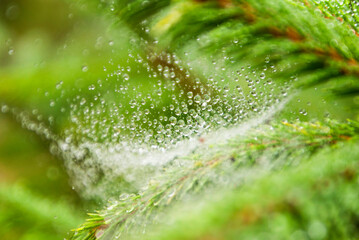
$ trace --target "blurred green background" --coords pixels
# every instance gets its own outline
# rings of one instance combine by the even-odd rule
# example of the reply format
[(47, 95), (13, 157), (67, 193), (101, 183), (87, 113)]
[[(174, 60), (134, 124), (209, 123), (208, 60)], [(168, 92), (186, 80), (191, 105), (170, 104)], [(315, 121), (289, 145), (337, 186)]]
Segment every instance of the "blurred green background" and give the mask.
[(1, 0), (0, 5), (0, 103), (2, 105), (0, 117), (0, 239), (64, 239), (70, 231), (84, 221), (86, 212), (93, 210), (99, 203), (84, 200), (73, 190), (62, 161), (49, 153), (49, 141), (21, 127), (21, 123), (9, 109), (19, 111), (32, 109), (41, 113), (45, 116), (57, 116), (56, 121), (51, 128), (55, 131), (63, 125), (66, 118), (60, 111), (63, 106), (58, 105), (54, 107), (49, 106), (48, 91), (54, 100), (63, 93), (54, 91), (59, 83), (77, 84), (76, 89), (65, 91), (67, 95), (75, 94), (81, 86), (79, 76), (83, 76), (83, 66), (87, 66), (92, 76), (91, 79), (96, 79), (95, 75), (102, 72), (91, 71), (92, 66), (98, 66), (103, 60), (103, 56), (111, 54), (111, 50), (101, 45), (108, 45), (109, 34), (106, 29), (109, 24), (100, 14), (95, 5), (59, 0), (36, 0), (32, 1), (22, 0)]
[[(88, 90), (89, 86), (105, 79), (107, 73), (113, 72), (117, 65), (130, 66), (135, 64), (128, 61), (128, 47), (131, 45), (131, 54), (140, 53), (140, 48), (129, 44), (133, 34), (125, 27), (112, 27), (113, 19), (103, 12), (99, 1), (33, 0), (1, 0), (0, 5), (0, 174), (0, 239), (62, 239), (67, 236), (68, 232), (84, 221), (86, 212), (99, 208), (102, 203), (83, 199), (74, 191), (61, 159), (57, 159), (49, 153), (49, 141), (40, 136), (21, 127), (21, 122), (15, 115), (23, 110), (31, 110), (38, 119), (47, 123), (56, 134), (63, 134), (62, 130), (69, 125), (69, 116), (72, 102), (65, 99), (77, 99), (96, 94)], [(297, 119), (306, 120), (313, 118), (319, 119), (329, 116), (339, 119), (350, 117), (355, 118), (351, 110), (341, 107), (350, 105), (326, 101), (326, 92), (319, 87), (304, 92), (294, 97), (283, 112), (276, 117), (280, 119), (293, 120)], [(157, 82), (142, 81), (148, 73), (141, 71), (141, 66), (133, 84), (140, 88), (143, 94), (153, 93), (152, 85)], [(115, 98), (110, 90), (114, 87), (109, 82), (101, 90), (102, 97), (109, 101)], [(162, 102), (157, 102), (156, 108), (162, 109), (170, 95), (163, 94)], [(196, 61), (196, 53), (189, 55), (187, 61)], [(125, 102), (134, 96), (125, 95)], [(301, 109), (305, 109), (304, 115)]]

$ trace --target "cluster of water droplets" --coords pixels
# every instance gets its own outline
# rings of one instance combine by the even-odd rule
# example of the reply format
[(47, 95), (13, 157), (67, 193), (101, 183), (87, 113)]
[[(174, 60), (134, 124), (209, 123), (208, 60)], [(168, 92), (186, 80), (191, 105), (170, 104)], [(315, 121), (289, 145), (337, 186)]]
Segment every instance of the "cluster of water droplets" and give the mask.
[[(211, 59), (208, 72), (197, 67), (203, 65), (208, 66), (208, 59), (195, 58), (195, 63), (188, 61), (184, 62), (175, 53), (148, 51), (144, 54), (140, 51), (134, 51), (129, 48), (126, 59), (119, 61), (115, 58), (109, 59), (98, 71), (102, 71), (101, 77), (93, 79), (91, 66), (84, 63), (80, 67), (83, 77), (90, 80), (85, 87), (75, 88), (60, 80), (52, 89), (39, 89), (39, 93), (47, 97), (50, 110), (59, 108), (60, 113), (67, 119), (59, 132), (53, 131), (51, 126), (56, 126), (58, 115), (43, 116), (38, 110), (24, 111), (12, 110), (25, 127), (52, 141), (51, 152), (62, 157), (73, 178), (74, 188), (91, 195), (105, 196), (106, 187), (102, 186), (121, 176), (122, 180), (140, 187), (158, 167), (179, 156), (185, 156), (198, 147), (225, 139), (233, 133), (242, 133), (233, 129), (240, 128), (246, 122), (260, 118), (262, 122), (270, 117), (274, 107), (278, 106), (286, 98), (290, 83), (277, 85), (270, 76), (278, 70), (267, 58), (263, 67), (254, 69), (251, 65), (238, 66), (234, 69), (226, 68), (226, 62)], [(68, 91), (76, 91), (75, 97), (69, 98)], [(7, 105), (2, 105), (2, 112), (10, 111)], [(110, 48), (117, 43), (111, 40), (107, 43)]]
[(356, 32), (359, 30), (359, 20), (358, 16), (359, 6), (359, 1), (354, 0), (347, 2), (343, 0), (334, 0), (336, 1), (328, 0), (314, 0), (313, 3), (319, 7), (315, 10), (320, 14), (323, 9), (339, 19), (339, 20), (347, 22)]
[[(208, 74), (195, 72), (191, 65), (181, 62), (177, 56), (169, 53), (152, 53), (145, 56), (129, 52), (128, 57), (129, 65), (117, 64), (113, 58), (103, 67), (104, 77), (89, 85), (87, 89), (72, 101), (70, 109), (70, 124), (64, 133), (64, 138), (59, 147), (65, 158), (73, 160), (68, 162), (69, 168), (74, 172), (74, 176), (82, 176), (80, 185), (86, 185), (89, 181), (95, 183), (100, 181), (99, 176), (113, 177), (121, 175), (129, 183), (141, 185), (141, 181), (147, 179), (142, 167), (155, 168), (167, 162), (176, 157), (186, 155), (205, 142), (216, 142), (223, 138), (223, 131), (237, 127), (243, 123), (259, 117), (280, 103), (286, 97), (289, 85), (278, 86), (267, 75), (276, 70), (274, 66), (266, 66), (260, 69), (252, 69), (250, 65), (241, 67), (234, 71), (218, 74), (214, 73)], [(81, 70), (87, 74), (87, 70), (84, 66)], [(213, 66), (217, 67), (218, 62), (212, 62)], [(270, 117), (266, 115), (263, 119)]]
[[(72, 141), (79, 138), (109, 144), (121, 144), (130, 145), (132, 150), (136, 152), (148, 151), (155, 149), (165, 150), (174, 146), (183, 140), (222, 128), (237, 124), (269, 108), (286, 96), (287, 88), (283, 87), (279, 90), (270, 78), (266, 78), (266, 72), (274, 69), (252, 70), (250, 66), (243, 67), (225, 77), (219, 77), (215, 75), (207, 76), (203, 74), (196, 76), (191, 67), (183, 64), (173, 55), (160, 53), (149, 56), (145, 59), (139, 55), (135, 56), (129, 54), (130, 61), (135, 63), (130, 66), (116, 65), (114, 71), (108, 72), (108, 68), (114, 69), (115, 61), (111, 60), (109, 63), (112, 67), (104, 67), (104, 78), (88, 86), (88, 95), (74, 99), (71, 109), (71, 117), (72, 127), (68, 130)], [(111, 92), (102, 91), (102, 89), (112, 89)]]

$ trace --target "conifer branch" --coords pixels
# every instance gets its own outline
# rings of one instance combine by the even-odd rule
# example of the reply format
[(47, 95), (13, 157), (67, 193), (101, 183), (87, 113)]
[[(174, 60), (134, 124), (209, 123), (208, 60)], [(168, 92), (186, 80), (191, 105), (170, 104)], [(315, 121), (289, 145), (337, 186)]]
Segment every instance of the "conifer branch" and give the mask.
[[(270, 0), (254, 1), (198, 1), (188, 0), (169, 4), (171, 1), (133, 1), (128, 5), (121, 0), (121, 5), (126, 5), (126, 8), (119, 8), (119, 18), (131, 25), (137, 32), (141, 32), (140, 36), (158, 40), (160, 48), (174, 52), (195, 39), (205, 36), (207, 43), (201, 47), (209, 54), (222, 54), (223, 48), (233, 64), (239, 65), (245, 62), (258, 66), (266, 64), (264, 59), (269, 58), (270, 63), (284, 67), (283, 71), (278, 71), (274, 78), (288, 81), (290, 76), (299, 76), (299, 85), (310, 86), (330, 81), (333, 89), (336, 93), (357, 95), (359, 88), (355, 80), (359, 77), (359, 41), (356, 30), (357, 25), (355, 16), (344, 18), (343, 22), (338, 22), (336, 18), (330, 17), (325, 18), (311, 7), (312, 1), (274, 1)], [(328, 1), (318, 6), (325, 16), (336, 14)], [(340, 5), (344, 7), (339, 12), (345, 16), (344, 10), (351, 8), (356, 12), (358, 6), (351, 3)], [(304, 7), (300, 2), (306, 3)]]
[[(214, 146), (210, 154), (195, 153), (186, 160), (179, 159), (166, 166), (158, 179), (152, 179), (146, 190), (137, 194), (123, 194), (118, 201), (110, 202), (107, 208), (95, 214), (91, 214), (89, 220), (76, 230), (73, 239), (85, 239), (90, 236), (94, 239), (101, 236), (111, 239), (115, 237), (131, 238), (138, 234), (138, 229), (145, 229), (147, 224), (159, 223), (163, 224), (159, 214), (171, 206), (173, 201), (180, 202), (190, 196), (194, 197), (207, 192), (211, 189), (235, 189), (243, 186), (267, 173), (291, 168), (308, 159), (322, 149), (344, 142), (352, 141), (359, 133), (359, 122), (348, 122), (348, 124), (341, 124), (336, 122), (320, 123), (300, 123), (292, 124), (284, 122), (279, 125), (262, 127), (262, 129), (255, 131), (245, 139), (239, 138), (231, 140), (226, 145)], [(178, 167), (176, 162), (188, 162), (185, 166)]]
[[(278, 81), (289, 81), (295, 77), (297, 86), (306, 87), (325, 83), (338, 95), (359, 96), (359, 40), (357, 34), (356, 16), (341, 17), (347, 9), (357, 13), (357, 6), (351, 1), (346, 1), (340, 11), (334, 9), (328, 2), (318, 3), (308, 0), (299, 1), (291, 0), (276, 1), (272, 0), (183, 0), (179, 1), (159, 0), (117, 1), (115, 14), (129, 25), (147, 43), (156, 42), (153, 52), (166, 53), (150, 61), (153, 68), (157, 65), (166, 66), (173, 70), (177, 68), (172, 62), (164, 58), (168, 53), (175, 53), (201, 38), (206, 40), (198, 45), (203, 56), (228, 56), (227, 64), (235, 67), (249, 64), (255, 67), (262, 67), (267, 64), (276, 65), (279, 70), (271, 76)], [(194, 198), (200, 194), (206, 195), (211, 189), (224, 189), (231, 190), (245, 188), (247, 183), (260, 179), (270, 172), (274, 174), (280, 170), (289, 170), (296, 165), (309, 162), (317, 156), (326, 156), (325, 151), (342, 145), (349, 146), (356, 142), (359, 131), (359, 123), (352, 121), (343, 124), (333, 121), (322, 123), (284, 123), (270, 126), (264, 126), (245, 138), (238, 137), (221, 146), (213, 146), (207, 153), (197, 152), (185, 159), (178, 159), (165, 166), (161, 174), (152, 180), (145, 190), (133, 195), (122, 195), (118, 201), (110, 202), (107, 208), (89, 217), (92, 217), (74, 232), (73, 239), (111, 239), (115, 237), (132, 238), (147, 226), (158, 223), (165, 224), (161, 216), (164, 211), (168, 213), (167, 217), (171, 218), (169, 210), (174, 203), (185, 204), (188, 197)], [(272, 208), (267, 205), (260, 207), (260, 213), (242, 208), (232, 211), (239, 219), (227, 219), (229, 223), (239, 223), (245, 231), (252, 233), (250, 227), (258, 225), (271, 214), (284, 212), (294, 217), (301, 211), (291, 202), (282, 200)], [(188, 234), (179, 234), (177, 238), (190, 239), (206, 238), (211, 232), (212, 225), (195, 218), (196, 223), (204, 227), (199, 232), (194, 231)], [(154, 230), (159, 239), (170, 239), (185, 230), (189, 223), (185, 223), (162, 234)], [(343, 167), (344, 160), (335, 162), (341, 166), (339, 174), (344, 179), (350, 179), (358, 173)], [(330, 180), (331, 183), (344, 189), (350, 183)], [(236, 191), (230, 200), (222, 200), (234, 205), (235, 199), (242, 199)], [(314, 193), (317, 201), (312, 205), (317, 208), (323, 195)], [(328, 200), (329, 204), (337, 204), (338, 194), (333, 192), (333, 199)], [(311, 215), (309, 218), (300, 220), (300, 224), (306, 224), (316, 218)], [(315, 179), (315, 169), (309, 174), (308, 183)], [(224, 223), (217, 234), (226, 234), (227, 230)], [(343, 232), (350, 232), (351, 225), (343, 227)], [(306, 187), (305, 194), (312, 194), (312, 190)], [(325, 162), (325, 166), (330, 170), (330, 163)], [(210, 214), (221, 217), (221, 212)], [(350, 210), (351, 214), (357, 214), (356, 210)], [(293, 179), (287, 175), (288, 182)], [(186, 91), (195, 91), (188, 87)], [(187, 82), (187, 87), (194, 84)]]

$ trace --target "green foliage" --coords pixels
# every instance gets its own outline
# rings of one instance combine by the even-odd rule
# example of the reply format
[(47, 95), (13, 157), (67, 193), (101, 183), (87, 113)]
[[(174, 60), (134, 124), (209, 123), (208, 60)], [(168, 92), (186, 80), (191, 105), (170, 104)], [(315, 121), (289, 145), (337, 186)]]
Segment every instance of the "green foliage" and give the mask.
[[(294, 167), (312, 160), (313, 156), (317, 153), (320, 158), (327, 153), (321, 149), (329, 147), (335, 149), (348, 141), (352, 142), (359, 132), (359, 125), (356, 121), (345, 124), (330, 122), (325, 124), (315, 123), (302, 123), (292, 124), (284, 122), (280, 125), (264, 126), (259, 130), (253, 132), (244, 138), (238, 137), (223, 145), (212, 146), (204, 152), (197, 152), (185, 159), (178, 159), (166, 166), (158, 179), (152, 179), (146, 190), (136, 194), (122, 194), (119, 199), (109, 203), (107, 208), (94, 215), (82, 226), (76, 230), (75, 239), (87, 239), (82, 236), (101, 236), (105, 239), (112, 239), (116, 237), (134, 237), (146, 230), (146, 226), (156, 223), (161, 227), (167, 221), (171, 221), (176, 218), (176, 214), (170, 215), (170, 210), (173, 202), (181, 202), (181, 206), (189, 212), (196, 210), (197, 204), (191, 205), (189, 198), (196, 202), (199, 197), (206, 199), (206, 195), (211, 194), (222, 189), (235, 189), (252, 186), (252, 182), (256, 179), (266, 179), (269, 172), (279, 172), (274, 175), (286, 174), (292, 171)], [(185, 232), (191, 235), (198, 231), (188, 232), (185, 227), (175, 232)], [(205, 229), (203, 234), (211, 234), (212, 225)], [(207, 219), (207, 214), (200, 214), (201, 218)], [(167, 219), (162, 219), (165, 211)], [(181, 239), (182, 233), (175, 239)], [(216, 224), (215, 220), (209, 224)], [(220, 216), (223, 212), (218, 210)], [(147, 239), (147, 234), (142, 236)], [(272, 191), (278, 191), (274, 187)], [(200, 222), (198, 226), (204, 225)], [(172, 235), (167, 239), (171, 239)]]
[[(34, 69), (32, 61), (26, 61), (28, 55), (35, 59), (47, 58), (45, 52), (37, 57), (31, 47), (23, 46), (23, 56), (13, 56), (9, 65), (0, 70), (1, 75), (0, 102), (12, 104), (14, 116), (22, 110), (34, 108), (46, 117), (55, 116), (57, 120), (46, 120), (50, 129), (60, 135), (66, 135), (71, 129), (78, 140), (86, 136), (82, 131), (109, 114), (106, 107), (121, 101), (125, 106), (122, 111), (131, 113), (130, 101), (134, 96), (117, 95), (112, 91), (116, 83), (106, 82), (97, 93), (86, 90), (103, 76), (103, 58), (110, 62), (114, 57), (119, 65), (135, 65), (135, 59), (126, 59), (120, 56), (128, 53), (125, 48), (132, 48), (130, 54), (139, 56), (148, 63), (147, 68), (156, 70), (158, 64), (162, 64), (183, 78), (176, 87), (178, 91), (221, 96), (218, 89), (212, 89), (207, 77), (216, 71), (212, 64), (219, 62), (234, 76), (238, 69), (245, 68), (266, 72), (266, 77), (284, 85), (282, 89), (307, 89), (307, 96), (317, 108), (318, 92), (331, 93), (330, 100), (336, 108), (328, 104), (334, 113), (331, 118), (318, 121), (302, 116), (296, 121), (281, 121), (285, 114), (273, 117), (271, 121), (223, 143), (207, 144), (214, 139), (198, 138), (202, 145), (188, 156), (175, 159), (164, 166), (140, 192), (119, 176), (110, 183), (97, 181), (117, 193), (127, 190), (135, 193), (112, 197), (104, 209), (89, 214), (88, 220), (72, 231), (71, 239), (192, 239), (352, 239), (358, 237), (359, 206), (357, 202), (359, 123), (353, 120), (338, 121), (348, 116), (352, 118), (358, 117), (359, 75), (358, 3), (354, 1), (270, 0), (113, 0), (107, 1), (88, 1), (89, 5), (78, 5), (77, 10), (86, 6), (99, 13), (108, 8), (108, 14), (118, 22), (115, 29), (104, 31), (111, 21), (93, 20), (89, 26), (83, 24), (71, 31), (67, 26), (68, 41), (62, 47), (70, 49), (65, 53), (61, 52), (46, 61), (46, 67), (40, 64)], [(44, 199), (21, 187), (2, 185), (0, 189), (0, 234), (9, 239), (24, 236), (23, 239), (50, 239), (59, 237), (77, 225), (81, 219), (66, 203), (55, 203), (51, 200)], [(88, 118), (88, 112), (79, 113), (80, 124), (69, 128), (72, 108), (78, 104), (86, 106), (92, 104), (81, 99), (102, 97), (100, 102), (108, 103), (95, 105), (91, 110), (101, 112), (96, 119)], [(140, 66), (129, 86), (141, 90), (143, 94), (152, 94), (152, 82), (146, 80), (145, 66)], [(87, 41), (88, 36), (96, 37), (98, 33), (105, 35), (95, 44)], [(158, 114), (168, 101), (164, 96), (156, 106)], [(175, 62), (194, 62), (193, 68), (185, 69)], [(233, 87), (238, 84), (224, 76), (223, 84)], [(107, 141), (106, 136), (92, 136), (97, 144)], [(20, 235), (6, 235), (9, 228), (19, 229)], [(109, 64), (107, 77), (117, 70), (117, 66)], [(269, 104), (265, 98), (259, 98), (258, 105)], [(280, 90), (272, 90), (273, 95), (284, 95)], [(291, 113), (291, 106), (286, 108), (294, 120), (298, 116)], [(117, 41), (114, 47), (107, 44), (110, 39)], [(97, 19), (93, 13), (82, 18)], [(251, 105), (246, 110), (253, 112), (255, 107)], [(225, 130), (218, 130), (217, 134), (226, 134)], [(113, 119), (113, 126), (121, 120)], [(86, 72), (77, 66), (86, 66)], [(292, 91), (293, 99), (299, 93)], [(246, 85), (243, 78), (239, 85)], [(250, 90), (243, 86), (245, 94)], [(264, 87), (260, 91), (272, 91)], [(121, 135), (131, 131), (125, 129)], [(149, 117), (155, 119), (157, 113)], [(109, 132), (118, 130), (110, 128)]]
[(179, 216), (169, 228), (156, 227), (157, 232), (147, 239), (266, 239), (354, 239), (359, 236), (358, 227), (359, 205), (356, 200), (358, 196), (357, 190), (358, 182), (358, 153), (357, 140), (349, 143), (340, 144), (335, 148), (328, 148), (310, 158), (299, 166), (288, 170), (275, 172), (238, 190), (230, 192), (226, 191), (216, 192), (222, 196), (214, 200), (210, 200), (202, 206), (194, 204), (189, 211), (182, 213), (176, 212)]
[(0, 226), (1, 224), (0, 233), (3, 239), (62, 239), (69, 231), (72, 228), (81, 222), (83, 218), (82, 216), (68, 206), (67, 202), (56, 202), (53, 200), (46, 199), (35, 194), (22, 186), (14, 185), (11, 186), (2, 184), (0, 186)]
[[(246, 65), (251, 63), (252, 67), (267, 65), (275, 65), (282, 70), (272, 75), (278, 81), (289, 81), (290, 77), (294, 76), (299, 79), (297, 85), (302, 86), (309, 86), (329, 82), (328, 88), (338, 94), (357, 96), (358, 92), (357, 80), (359, 69), (359, 42), (356, 30), (358, 25), (355, 15), (358, 5), (351, 1), (340, 4), (335, 2), (322, 1), (318, 6), (324, 13), (320, 13), (314, 8), (303, 5), (291, 0), (279, 1), (266, 0), (260, 1), (200, 1), (185, 0), (174, 2), (170, 4), (166, 1), (126, 1), (132, 3), (124, 8), (120, 7), (126, 5), (122, 0), (118, 13), (120, 18), (135, 28), (137, 32), (143, 29), (149, 29), (149, 34), (145, 35), (145, 39), (157, 39), (161, 48), (168, 49), (175, 52), (179, 49), (185, 49), (187, 45), (197, 41), (197, 47), (204, 50), (200, 54), (206, 54), (218, 60), (221, 56), (227, 56), (226, 65)], [(329, 13), (340, 15), (345, 21), (339, 21), (333, 17), (328, 17)], [(133, 5), (139, 5), (142, 7), (129, 7)], [(349, 13), (347, 9), (352, 9)]]
[[(111, 239), (115, 238), (176, 239), (265, 239), (314, 239), (333, 238), (350, 239), (357, 235), (358, 207), (354, 199), (357, 182), (357, 149), (358, 123), (353, 121), (341, 124), (331, 120), (323, 123), (301, 122), (293, 123), (285, 122), (264, 126), (245, 137), (237, 137), (221, 145), (212, 145), (184, 159), (175, 160), (166, 166), (158, 179), (153, 179), (145, 189), (137, 194), (123, 195), (109, 203), (107, 208), (94, 215), (75, 232), (74, 239)], [(288, 81), (296, 86), (310, 88), (325, 83), (325, 89), (342, 96), (358, 97), (359, 47), (356, 12), (358, 8), (354, 1), (348, 1), (331, 3), (327, 1), (275, 1), (271, 0), (223, 1), (118, 1), (114, 13), (148, 43), (157, 41), (153, 51), (175, 52), (185, 58), (178, 50), (189, 49), (194, 51), (193, 58), (206, 56), (213, 61), (225, 56), (224, 65), (235, 68), (249, 64), (256, 69), (274, 65), (280, 70), (269, 75), (277, 81)], [(216, 200), (210, 200), (211, 195), (220, 193)]]

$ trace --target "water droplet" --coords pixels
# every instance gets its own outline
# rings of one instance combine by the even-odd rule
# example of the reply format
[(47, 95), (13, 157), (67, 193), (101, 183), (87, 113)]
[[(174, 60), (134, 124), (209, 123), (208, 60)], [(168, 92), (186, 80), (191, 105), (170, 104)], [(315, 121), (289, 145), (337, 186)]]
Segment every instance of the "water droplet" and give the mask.
[(187, 94), (187, 97), (191, 99), (192, 97), (193, 99), (193, 92), (189, 91)]
[(196, 103), (200, 103), (201, 101), (201, 96), (200, 95), (196, 95), (194, 98), (194, 102)]
[(8, 53), (10, 56), (11, 56), (15, 54), (15, 50), (13, 48), (9, 48)]
[(124, 80), (127, 81), (131, 78), (129, 76), (126, 72), (123, 76)]
[(56, 84), (56, 89), (59, 89), (57, 90), (61, 89), (62, 85), (63, 85), (63, 81), (61, 81)]
[(82, 66), (82, 70), (83, 72), (87, 72), (88, 71), (88, 67), (89, 66), (86, 65)]
[(173, 116), (169, 118), (169, 121), (172, 126), (176, 125), (177, 121), (177, 119)]
[(80, 105), (84, 105), (86, 103), (86, 99), (84, 98), (82, 98), (80, 102)]
[(266, 76), (264, 72), (263, 71), (260, 75), (260, 79), (265, 79)]
[(3, 105), (1, 106), (1, 110), (3, 113), (7, 113), (9, 111), (9, 107), (7, 105)]

